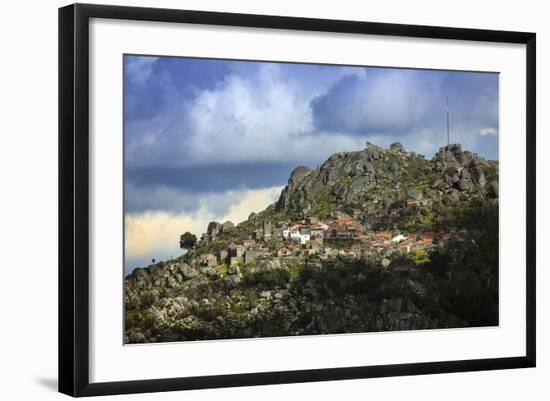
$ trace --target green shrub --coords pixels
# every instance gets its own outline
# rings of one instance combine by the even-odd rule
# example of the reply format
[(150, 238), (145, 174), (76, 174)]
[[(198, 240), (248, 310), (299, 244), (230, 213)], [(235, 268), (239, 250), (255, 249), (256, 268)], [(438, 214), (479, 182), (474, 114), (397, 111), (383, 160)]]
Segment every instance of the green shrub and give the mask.
[(286, 270), (282, 269), (276, 269), (272, 270), (269, 270), (251, 273), (245, 271), (244, 277), (244, 281), (246, 285), (250, 286), (261, 285), (267, 288), (273, 288), (285, 286), (290, 280), (290, 272)]

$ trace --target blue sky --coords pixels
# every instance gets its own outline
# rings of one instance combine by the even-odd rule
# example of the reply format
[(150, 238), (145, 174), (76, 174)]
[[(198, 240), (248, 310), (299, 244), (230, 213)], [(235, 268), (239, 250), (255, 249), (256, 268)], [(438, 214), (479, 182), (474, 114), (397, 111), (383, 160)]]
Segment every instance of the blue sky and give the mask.
[(176, 233), (189, 230), (200, 234), (210, 219), (243, 219), (256, 207), (259, 211), (273, 201), (295, 166), (304, 164), (314, 168), (335, 152), (362, 149), (368, 141), (384, 146), (399, 140), (407, 148), (431, 157), (446, 141), (445, 97), (449, 96), (451, 140), (487, 158), (498, 159), (498, 74), (462, 72), (214, 60), (166, 57), (124, 56), (125, 104), (125, 188), (127, 269), (145, 264), (153, 257), (159, 260), (178, 254)]

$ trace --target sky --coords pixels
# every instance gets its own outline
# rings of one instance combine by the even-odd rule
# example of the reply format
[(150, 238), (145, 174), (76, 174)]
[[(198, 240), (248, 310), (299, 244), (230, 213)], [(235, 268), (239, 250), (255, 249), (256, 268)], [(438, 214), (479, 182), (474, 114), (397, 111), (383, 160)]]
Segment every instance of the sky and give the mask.
[(152, 259), (162, 260), (182, 254), (178, 244), (179, 235), (189, 230), (199, 237), (210, 220), (241, 222), (253, 211), (260, 211), (275, 201), (294, 167), (305, 164), (313, 169), (334, 153), (364, 149), (366, 140), (386, 148), (395, 141), (429, 158), (447, 141), (445, 98), (449, 99), (450, 129), (451, 141), (488, 159), (498, 159), (498, 74), (488, 73), (260, 62), (125, 55), (124, 60), (125, 223), (125, 272), (150, 264)]

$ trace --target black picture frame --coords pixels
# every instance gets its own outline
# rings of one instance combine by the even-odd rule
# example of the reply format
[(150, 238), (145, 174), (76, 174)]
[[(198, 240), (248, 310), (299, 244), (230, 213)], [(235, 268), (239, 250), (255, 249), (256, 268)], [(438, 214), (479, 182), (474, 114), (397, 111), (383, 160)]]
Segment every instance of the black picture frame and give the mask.
[[(80, 4), (59, 8), (59, 312), (59, 391), (72, 396), (85, 396), (211, 388), (336, 380), (534, 367), (536, 363), (536, 311), (535, 298), (536, 262), (535, 258), (536, 236), (535, 171), (536, 121), (536, 34), (532, 33), (333, 20), (260, 15)], [(526, 184), (527, 188), (526, 233), (526, 355), (519, 357), (466, 360), (388, 365), (222, 375), (95, 383), (89, 381), (89, 203), (89, 118), (88, 114), (89, 106), (89, 22), (91, 18), (150, 21), (295, 30), (492, 42), (526, 44)]]

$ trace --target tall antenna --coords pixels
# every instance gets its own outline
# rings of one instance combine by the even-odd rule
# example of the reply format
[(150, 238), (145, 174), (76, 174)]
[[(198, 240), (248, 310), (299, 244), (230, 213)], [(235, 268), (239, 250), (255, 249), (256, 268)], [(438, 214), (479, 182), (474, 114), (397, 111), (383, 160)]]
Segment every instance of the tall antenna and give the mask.
[(446, 108), (447, 126), (447, 144), (450, 145), (450, 141), (449, 124), (449, 108), (448, 97), (446, 97)]

